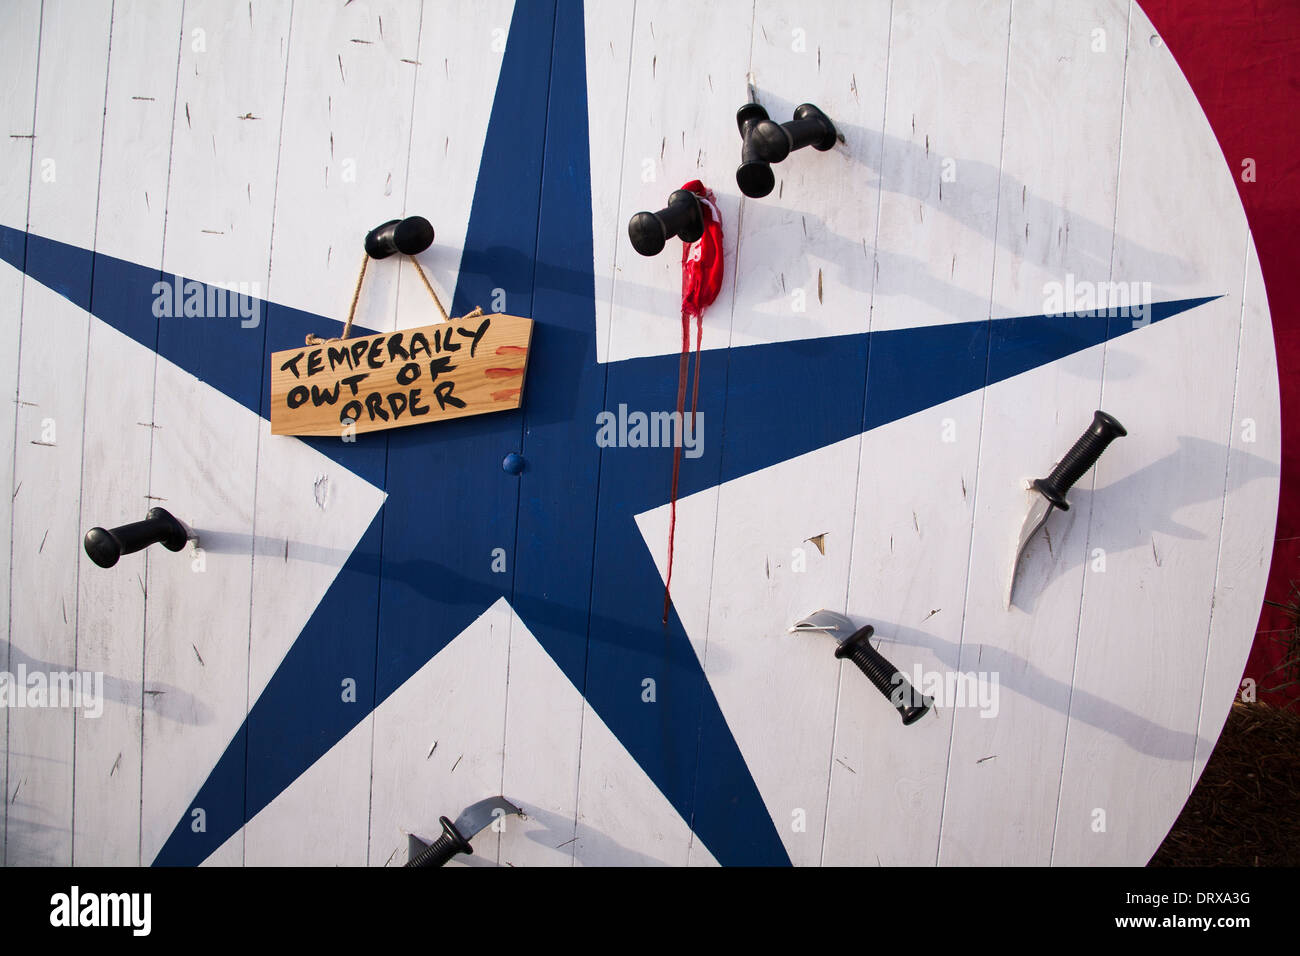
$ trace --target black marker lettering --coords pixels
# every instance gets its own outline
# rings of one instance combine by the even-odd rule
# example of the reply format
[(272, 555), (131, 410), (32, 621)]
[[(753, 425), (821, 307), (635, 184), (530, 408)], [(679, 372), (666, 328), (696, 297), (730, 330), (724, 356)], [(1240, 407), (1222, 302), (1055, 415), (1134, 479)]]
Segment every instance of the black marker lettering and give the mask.
[(448, 405), (458, 408), (466, 408), (466, 403), (452, 394), (454, 387), (454, 382), (450, 380), (444, 380), (436, 385), (434, 388), (435, 397), (438, 401), (441, 409), (445, 410)]
[(281, 371), (287, 370), (292, 372), (296, 379), (300, 377), (297, 367), (298, 362), (303, 358), (304, 353), (300, 352), (284, 363), (280, 368)]
[(463, 336), (472, 339), (470, 349), (471, 357), (474, 357), (477, 346), (486, 333), (490, 325), (490, 318), (484, 318), (477, 330), (472, 332), (466, 331), (463, 327), (456, 330)]

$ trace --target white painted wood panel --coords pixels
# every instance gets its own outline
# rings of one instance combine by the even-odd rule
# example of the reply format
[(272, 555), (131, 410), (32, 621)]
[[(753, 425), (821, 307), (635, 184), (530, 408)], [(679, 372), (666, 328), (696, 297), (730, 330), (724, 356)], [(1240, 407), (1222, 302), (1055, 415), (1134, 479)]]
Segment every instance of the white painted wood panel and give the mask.
[[(723, 222), (725, 275), (732, 276), (736, 267), (737, 221), (740, 196), (733, 174), (739, 162), (740, 141), (734, 120), (735, 111), (747, 101), (753, 0), (724, 0), (699, 11), (690, 30), (681, 29), (687, 6), (663, 0), (639, 0), (635, 6), (618, 213), (621, 234), (614, 253), (615, 270), (608, 344), (600, 350), (610, 362), (634, 356), (678, 353), (681, 339), (681, 243), (673, 239), (657, 257), (641, 257), (627, 241), (627, 223), (637, 211), (663, 209), (671, 192), (697, 178), (714, 191)], [(725, 282), (715, 302), (703, 315), (703, 348), (721, 348), (727, 343), (733, 305), (733, 283)], [(623, 113), (616, 103), (602, 106), (614, 122), (603, 130), (610, 136)], [(593, 183), (593, 191), (612, 189), (612, 183)]]
[[(464, 806), (501, 791), (511, 615), (497, 607), (469, 629), (476, 634), (481, 623), (492, 634), (491, 641), (460, 637), (458, 652), (449, 647), (397, 691), (374, 715), (369, 856), (371, 866), (404, 861), (406, 831), (437, 837), (439, 814), (454, 819)], [(479, 169), (513, 11), (513, 2), (501, 0), (452, 16), (439, 4), (426, 4), (420, 35), (413, 96), (402, 102), (409, 118), (409, 171), (395, 188), (405, 197), (404, 214), (426, 216), (436, 228), (435, 244), (419, 257), (445, 309), (451, 309)], [(438, 321), (437, 311), (410, 264), (401, 264), (396, 305), (384, 328), (399, 328)], [(394, 793), (382, 792), (395, 780), (411, 773), (411, 754), (426, 755), (435, 739), (443, 740), (426, 765), (417, 769), (417, 782), (403, 782)], [(491, 705), (472, 715), (462, 713), (469, 687)], [(496, 842), (485, 838), (472, 864), (496, 859)], [(463, 687), (462, 696), (444, 701), (445, 686)], [(399, 272), (394, 258), (377, 264)], [(438, 663), (450, 651), (448, 662)], [(391, 856), (400, 841), (397, 858)]]
[[(12, 591), (33, 597), (13, 604), (10, 621), (10, 664), (25, 663), (29, 671), (68, 672), (76, 663), (77, 580), (81, 533), (77, 503), (80, 490), (88, 317), (84, 309), (30, 279), (24, 285), (18, 380), (19, 412), (15, 439)], [(41, 23), (41, 63), (38, 77), (30, 229), (38, 235), (93, 248), (103, 118), (111, 4), (45, 3)], [(71, 861), (75, 710), (48, 708), (14, 710), (10, 716), (9, 778), (12, 784), (7, 821), (8, 865), (68, 865)], [(89, 286), (90, 274), (69, 275), (70, 282)]]
[[(145, 609), (147, 587), (143, 556), (124, 559), (119, 567), (102, 571), (80, 550), (79, 563), (77, 668), (104, 674), (105, 705), (100, 719), (79, 721), (76, 742), (73, 862), (78, 865), (134, 865), (139, 864)], [(180, 10), (159, 2), (119, 2), (114, 5), (96, 239), (96, 252), (143, 264), (161, 266), (180, 27)], [(154, 352), (94, 317), (89, 329), (86, 412), (81, 487), (82, 532), (92, 526), (110, 527), (142, 519), (149, 508), (149, 468), (153, 436)], [(120, 294), (101, 270), (94, 293), (97, 297)]]
[[(785, 634), (790, 624), (821, 606), (843, 610), (849, 572), (859, 440), (855, 438), (718, 488), (711, 586), (696, 596), (707, 642), (700, 652), (706, 674), (795, 865), (817, 864), (821, 853), (839, 668), (830, 643)], [(757, 98), (775, 122), (788, 122), (800, 102), (815, 102), (836, 124), (846, 141), (827, 153), (805, 148), (773, 167), (778, 186), (767, 198), (742, 200), (731, 345), (868, 331), (878, 200), (873, 169), (880, 167), (880, 121), (884, 112), (890, 7), (887, 2), (797, 8), (765, 1), (756, 8), (751, 71)], [(683, 516), (677, 527), (707, 526), (713, 514)], [(862, 394), (866, 369), (856, 381), (841, 384)], [(704, 502), (716, 495), (712, 490), (692, 497)], [(790, 488), (806, 488), (812, 493), (791, 496)], [(821, 535), (825, 554), (810, 539)]]
[[(662, 209), (670, 192), (697, 178), (714, 191), (723, 224), (724, 276), (731, 277), (736, 266), (737, 219), (741, 196), (733, 178), (741, 143), (733, 114), (748, 98), (753, 2), (713, 3), (688, 32), (681, 29), (683, 7), (667, 2), (636, 3), (627, 91), (618, 219), (624, 229), (616, 247), (608, 357), (612, 361), (635, 355), (677, 353), (681, 347), (681, 243), (674, 239), (658, 257), (640, 257), (626, 239), (626, 223), (637, 211)], [(609, 780), (589, 771), (601, 746), (598, 737), (588, 742), (584, 729), (596, 716), (584, 706), (581, 770), (578, 783), (578, 826), (599, 833), (621, 832), (622, 851), (609, 855), (599, 842), (577, 840), (574, 861), (588, 866), (632, 861), (628, 855), (652, 850), (654, 858), (676, 866), (687, 863), (694, 851), (690, 834), (673, 833), (646, 802), (650, 793), (619, 776)], [(708, 503), (692, 520), (678, 522), (674, 546), (673, 582), (708, 581), (712, 575), (715, 490), (705, 493)], [(730, 339), (734, 284), (724, 279), (720, 293), (703, 315), (702, 343), (705, 349), (722, 347)], [(707, 617), (690, 617), (680, 606), (676, 610), (697, 653), (703, 656)], [(646, 543), (662, 575), (667, 575), (667, 522)], [(629, 802), (612, 813), (611, 787), (624, 787)], [(621, 111), (613, 104), (601, 108), (617, 120)], [(611, 187), (593, 180), (593, 192)]]
[[(939, 863), (962, 865), (980, 861), (1028, 865), (1047, 864), (1058, 789), (1088, 527), (1088, 476), (1072, 492), (1076, 507), (1057, 515), (1026, 550), (1014, 608), (1003, 608), (1018, 531), (1032, 500), (1026, 481), (1045, 476), (1088, 424), (1101, 398), (1102, 349), (1092, 348), (988, 389), (985, 394), (965, 618), (957, 638), (944, 645), (945, 667), (999, 681), (996, 717), (970, 706), (956, 710), (948, 758)], [(1043, 313), (1048, 283), (1065, 283), (1068, 274), (1090, 283), (1109, 281), (1118, 170), (1127, 2), (1082, 0), (1065, 4), (1016, 6), (1013, 18), (993, 290), (994, 318)], [(1061, 100), (1090, 103), (1088, 111), (1059, 110)], [(1105, 50), (1094, 49), (1097, 29), (1108, 39)]]
[[(1117, 863), (1148, 859), (1189, 794), (1195, 760), (1224, 501), (1236, 368), (1241, 326), (1247, 228), (1230, 173), (1193, 96), (1143, 12), (1132, 7), (1116, 232), (1129, 241), (1115, 251), (1115, 276), (1151, 281), (1155, 297), (1223, 293), (1222, 299), (1107, 344), (1103, 404), (1114, 411), (1131, 433), (1102, 458), (1096, 471), (1088, 547), (1106, 550), (1106, 573), (1086, 575), (1052, 860), (1056, 863)], [(1186, 263), (1179, 274), (1157, 267), (1170, 254)], [(1182, 158), (1173, 168), (1163, 162), (1168, 155)]]
[[(990, 276), (995, 262), (998, 196), (1011, 9), (1009, 2), (921, 2), (894, 2), (880, 184), (879, 268), (871, 319), (872, 333), (990, 318)], [(874, 624), (878, 650), (922, 690), (918, 677), (952, 670), (960, 641), (973, 510), (977, 487), (983, 394), (976, 391), (865, 435), (859, 451), (847, 609), (854, 622)], [(957, 707), (941, 697), (929, 715), (906, 729), (854, 666), (842, 667), (822, 862), (832, 864), (930, 865), (937, 853), (948, 738)], [(880, 382), (888, 372), (877, 355), (868, 355), (866, 405), (890, 401)], [(961, 359), (939, 355), (933, 368), (917, 368), (918, 376), (948, 375), (942, 363)]]
[[(268, 298), (344, 320), (354, 287), (366, 230), (403, 215), (413, 87), (420, 34), (421, 6), (384, 2), (323, 9), (295, 5), (285, 99)], [(250, 703), (275, 672), (296, 635), (366, 529), (383, 497), (375, 489), (295, 438), (271, 435), (264, 426), (260, 431), (254, 539), (253, 574), (250, 657)], [(312, 787), (296, 791), (307, 801), (283, 800), (276, 814), (260, 814), (246, 827), (248, 865), (317, 861), (363, 865), (367, 857), (370, 778), (356, 767), (370, 765), (369, 733), (353, 764), (337, 779), (324, 779), (318, 767)], [(371, 265), (358, 307), (356, 323), (370, 329), (392, 329), (400, 256)], [(334, 817), (329, 841), (303, 840), (302, 821), (327, 813)], [(300, 344), (272, 339), (268, 352)], [(376, 639), (373, 629), (354, 638), (371, 646)], [(262, 749), (273, 744), (264, 739), (251, 744)]]
[[(437, 234), (433, 246), (419, 257), (445, 309), (451, 310), (484, 143), (514, 9), (514, 0), (492, 0), (473, 4), (460, 13), (434, 1), (425, 6), (410, 133), (410, 170), (405, 200), (407, 214), (423, 215), (433, 223)], [(428, 324), (440, 318), (418, 276), (408, 264), (401, 266), (395, 328)], [(491, 301), (478, 303), (486, 311), (510, 311), (508, 300), (500, 310)]]
[[(142, 861), (152, 861), (243, 721), (249, 701), (250, 608), (254, 502), (260, 417), (169, 362), (159, 361), (156, 389), (155, 431), (150, 494), (198, 533), (204, 553), (202, 564), (155, 549), (147, 553), (150, 594), (146, 622), (146, 694), (161, 694), (177, 703), (146, 710), (144, 728)], [(174, 131), (164, 270), (208, 281), (267, 286), (282, 105), (290, 39), (289, 4), (199, 2), (186, 5)], [(242, 814), (242, 807), (203, 807), (215, 826), (217, 815)], [(264, 325), (231, 333), (262, 338)], [(242, 862), (242, 846), (224, 862)], [(172, 318), (171, 323), (217, 320)]]
[[(0, 36), (0, 90), (8, 123), (0, 147), (0, 221), (15, 228), (27, 222), (34, 151), (34, 120), (41, 9), (38, 0), (28, 0), (8, 6), (6, 28)], [(0, 522), (9, 530), (8, 541), (0, 545), (0, 609), (3, 613), (6, 640), (0, 669), (11, 674), (10, 631), (10, 603), (14, 452), (13, 438), (17, 424), (19, 343), (24, 277), (18, 270), (0, 268), (0, 343), (0, 393), (4, 394), (0, 412), (0, 433), (4, 436), (0, 458), (0, 488), (12, 489), (9, 499), (0, 494)], [(0, 708), (0, 735), (2, 755), (0, 765), (0, 816), (6, 823), (10, 796), (8, 770), (9, 708)], [(6, 863), (7, 843), (5, 832), (0, 832), (0, 866)]]
[(1225, 723), (1251, 646), (1243, 637), (1243, 623), (1253, 620), (1264, 596), (1267, 569), (1272, 554), (1279, 485), (1281, 445), (1277, 366), (1265, 287), (1257, 252), (1252, 238), (1247, 250), (1241, 338), (1236, 358), (1237, 378), (1230, 432), (1226, 498), (1223, 507), (1221, 536), (1195, 759), (1191, 784), (1195, 787)]

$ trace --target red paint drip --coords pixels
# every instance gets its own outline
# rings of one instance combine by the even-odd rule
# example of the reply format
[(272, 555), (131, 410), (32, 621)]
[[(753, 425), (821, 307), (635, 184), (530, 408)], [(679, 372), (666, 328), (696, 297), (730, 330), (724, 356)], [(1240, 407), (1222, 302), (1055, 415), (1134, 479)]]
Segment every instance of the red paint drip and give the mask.
[(492, 401), (501, 401), (519, 396), (522, 393), (520, 388), (499, 390), (491, 393), (491, 397)]
[(495, 350), (495, 354), (499, 355), (514, 354), (525, 354), (529, 350), (525, 347), (508, 345), (502, 345)]
[(502, 378), (522, 376), (524, 370), (521, 368), (489, 368), (484, 370), (485, 377), (490, 378)]

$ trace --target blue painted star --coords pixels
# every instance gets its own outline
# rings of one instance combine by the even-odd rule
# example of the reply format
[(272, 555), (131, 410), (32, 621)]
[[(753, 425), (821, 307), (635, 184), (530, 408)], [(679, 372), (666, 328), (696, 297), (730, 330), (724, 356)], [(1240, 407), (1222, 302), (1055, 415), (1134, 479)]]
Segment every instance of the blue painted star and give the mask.
[[(453, 314), (491, 300), (493, 288), (506, 288), (511, 311), (536, 320), (524, 405), (521, 410), (363, 436), (354, 444), (311, 439), (318, 450), (387, 491), (388, 497), (192, 802), (206, 811), (207, 831), (195, 834), (185, 813), (153, 862), (197, 865), (242, 827), (494, 602), (503, 597), (703, 843), (722, 864), (789, 864), (782, 842), (676, 613), (662, 626), (662, 582), (633, 517), (665, 502), (672, 455), (651, 450), (600, 448), (595, 442), (596, 414), (605, 408), (675, 408), (677, 355), (604, 363), (597, 362), (583, 16), (579, 2), (519, 4), (514, 15), (473, 202)], [(1032, 316), (706, 351), (699, 402), (706, 421), (723, 423), (698, 459), (683, 462), (682, 496), (803, 454), (1019, 374), (1132, 330), (1131, 319), (1087, 313), (1066, 317)], [(308, 330), (331, 335), (335, 320), (266, 302), (260, 335), (216, 319), (155, 319), (150, 308), (158, 271), (0, 226), (0, 257), (265, 418), (269, 413), (269, 353), (298, 344)], [(1155, 303), (1149, 318), (1157, 322), (1210, 299)], [(503, 545), (513, 552), (512, 574), (492, 573), (488, 556)], [(529, 464), (519, 478), (502, 472), (502, 455), (518, 449)], [(340, 701), (339, 675), (357, 677), (358, 703)], [(656, 679), (657, 702), (643, 704), (639, 690), (647, 676)], [(792, 399), (790, 382), (823, 382)]]

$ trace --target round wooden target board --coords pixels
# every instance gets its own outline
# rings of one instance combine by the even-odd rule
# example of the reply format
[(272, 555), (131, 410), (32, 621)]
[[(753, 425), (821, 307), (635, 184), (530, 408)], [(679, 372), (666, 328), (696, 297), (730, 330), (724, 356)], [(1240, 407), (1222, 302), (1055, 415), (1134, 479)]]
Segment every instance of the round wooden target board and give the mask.
[[(402, 864), (409, 835), (437, 837), (438, 817), (502, 793), (526, 812), (477, 837), (465, 864), (1143, 864), (1167, 832), (1211, 753), (1238, 684), (1262, 599), (1275, 519), (1280, 455), (1277, 379), (1266, 292), (1231, 172), (1184, 77), (1136, 2), (718, 0), (713, 4), (530, 2), (188, 3), (178, 6), (14, 0), (0, 13), (0, 87), (10, 134), (0, 142), (0, 376), (12, 391), (4, 591), (9, 706), (0, 707), (5, 864)], [(363, 435), (301, 439), (269, 432), (269, 355), (341, 331), (368, 228), (418, 213), (438, 231), (421, 264), (455, 316), (477, 306), (534, 320), (521, 409)], [(662, 624), (672, 450), (596, 440), (602, 412), (624, 419), (674, 409), (681, 332), (679, 243), (648, 259), (629, 247), (626, 222), (697, 177), (715, 191), (725, 233), (725, 285), (703, 318), (699, 442), (683, 456), (675, 532), (672, 615)], [(777, 163), (771, 196), (742, 199), (735, 111), (753, 96), (779, 122), (810, 101), (832, 118), (843, 141)], [(1003, 600), (1030, 479), (1047, 474), (1100, 407), (1127, 427), (1026, 551), (1012, 608)], [(787, 630), (818, 607), (846, 612), (937, 706), (910, 727), (824, 637)], [(419, 277), (395, 260), (372, 262), (355, 319), (359, 336), (434, 323)], [(173, 511), (198, 537), (180, 554), (155, 546), (103, 571), (81, 549), (86, 529), (137, 521), (153, 505)], [(102, 685), (77, 706), (41, 706), (27, 679), (76, 670)], [(1140, 308), (1098, 312), (1121, 291)]]

